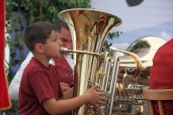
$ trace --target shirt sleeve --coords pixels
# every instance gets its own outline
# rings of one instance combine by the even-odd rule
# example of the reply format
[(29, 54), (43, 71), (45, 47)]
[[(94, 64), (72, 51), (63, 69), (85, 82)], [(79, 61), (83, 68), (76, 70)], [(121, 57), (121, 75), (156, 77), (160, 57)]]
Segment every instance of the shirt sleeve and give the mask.
[(26, 58), (22, 63), (19, 69), (12, 80), (10, 85), (9, 88), (9, 94), (11, 98), (11, 99), (18, 100), (19, 88), (22, 76), (23, 72), (25, 68), (26, 67), (33, 56), (34, 55), (30, 52), (29, 52)]

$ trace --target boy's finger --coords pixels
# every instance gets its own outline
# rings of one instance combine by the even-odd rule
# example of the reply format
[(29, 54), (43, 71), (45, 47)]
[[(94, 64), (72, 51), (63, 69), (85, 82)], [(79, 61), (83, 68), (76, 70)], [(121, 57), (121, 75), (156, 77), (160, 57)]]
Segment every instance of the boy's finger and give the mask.
[(94, 85), (90, 88), (95, 89), (98, 87), (95, 85)]
[(107, 98), (103, 97), (99, 97), (99, 99), (103, 101), (107, 101)]
[(100, 111), (101, 111), (101, 109), (98, 103), (97, 105), (96, 103), (95, 107)]
[(102, 100), (98, 101), (98, 104), (102, 104), (105, 105), (107, 103), (104, 101), (100, 101)]
[(98, 95), (102, 96), (106, 96), (106, 93), (102, 92), (98, 92), (101, 94)]

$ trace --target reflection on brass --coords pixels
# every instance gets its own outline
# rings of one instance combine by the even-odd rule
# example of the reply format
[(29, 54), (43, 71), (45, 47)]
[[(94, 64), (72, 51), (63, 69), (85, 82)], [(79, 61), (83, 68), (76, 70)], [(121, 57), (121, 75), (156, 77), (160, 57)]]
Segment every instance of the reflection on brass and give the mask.
[[(71, 9), (60, 12), (58, 17), (67, 23), (70, 29), (72, 35), (73, 51), (66, 48), (61, 47), (61, 52), (73, 52), (74, 66), (74, 97), (84, 94), (89, 87), (94, 84), (98, 86), (97, 90), (105, 92), (108, 99), (106, 105), (99, 105), (102, 109), (102, 111), (98, 111), (96, 108), (91, 105), (84, 105), (77, 109), (73, 111), (73, 115), (116, 115), (120, 115), (120, 114), (124, 115), (129, 113), (129, 115), (141, 115), (143, 112), (143, 106), (144, 102), (142, 92), (143, 85), (139, 84), (140, 75), (142, 71), (142, 65), (141, 61), (137, 55), (131, 52), (119, 50), (116, 50), (116, 52), (121, 52), (126, 55), (130, 56), (134, 63), (135, 67), (131, 69), (127, 68), (128, 67), (121, 66), (121, 57), (116, 56), (112, 59), (109, 53), (107, 52), (102, 55), (101, 50), (106, 36), (112, 28), (121, 24), (121, 19), (114, 15), (105, 12), (92, 9), (84, 9), (78, 8), (80, 9)], [(135, 112), (131, 112), (132, 109), (135, 108)], [(132, 73), (130, 76), (129, 72)]]
[[(130, 70), (123, 67), (121, 67), (121, 59), (119, 56), (120, 60), (120, 65), (118, 73), (118, 77), (117, 79), (115, 92), (114, 101), (113, 111), (113, 115), (119, 115), (123, 114), (132, 115), (132, 114), (137, 115), (142, 115), (143, 113), (143, 108), (144, 102), (145, 102), (143, 98), (142, 92), (143, 84), (141, 87), (138, 83), (138, 80), (142, 71), (142, 64), (140, 59), (139, 56), (131, 52), (116, 49), (112, 49), (112, 51), (116, 52), (120, 52), (127, 56), (129, 56), (132, 61), (133, 59), (134, 64), (134, 68)], [(129, 71), (134, 74), (129, 75)]]
[[(144, 101), (142, 91), (143, 87), (148, 86), (149, 82), (149, 77), (152, 65), (152, 60), (158, 48), (167, 42), (163, 39), (158, 37), (152, 36), (147, 36), (140, 38), (135, 41), (129, 46), (125, 52), (130, 52), (132, 48), (135, 54), (131, 59), (126, 53), (124, 56), (119, 56), (120, 60), (120, 64), (118, 76), (116, 92), (116, 96), (115, 97), (113, 110), (114, 115), (139, 115), (143, 115), (143, 113), (144, 109), (148, 109), (143, 107)], [(139, 45), (139, 43), (143, 43), (140, 46), (140, 48), (135, 49), (135, 45)], [(139, 63), (135, 63), (138, 62), (134, 60), (140, 60), (140, 66)], [(119, 52), (119, 50), (114, 50), (114, 52)], [(145, 43), (146, 45), (143, 44)]]
[[(85, 93), (89, 86), (93, 84), (97, 84), (98, 85), (98, 89), (96, 90), (102, 91), (104, 86), (100, 86), (106, 81), (102, 81), (104, 75), (102, 71), (99, 70), (103, 67), (101, 67), (103, 64), (105, 55), (101, 55), (101, 52), (103, 44), (108, 33), (113, 27), (118, 26), (121, 24), (121, 19), (118, 17), (112, 14), (92, 9), (83, 9), (80, 8), (76, 9), (71, 9), (60, 12), (58, 16), (61, 19), (67, 23), (70, 29), (72, 37), (73, 48), (72, 52), (75, 52), (73, 53), (74, 65), (74, 97), (79, 96)], [(111, 100), (112, 104), (110, 104), (110, 102), (106, 105), (105, 106), (101, 105), (99, 106), (104, 110), (100, 111), (96, 110), (97, 109), (90, 105), (84, 105), (82, 106), (78, 109), (73, 111), (73, 115), (107, 115), (111, 115), (112, 109), (109, 109), (110, 105), (114, 104)], [(115, 58), (115, 63), (118, 63), (118, 58)], [(115, 66), (113, 71), (117, 70), (117, 66)], [(115, 81), (111, 84), (113, 88), (113, 86)], [(112, 92), (114, 89), (109, 88)], [(118, 72), (115, 72), (114, 76)], [(111, 95), (109, 91), (109, 96)], [(66, 50), (63, 47), (62, 49)]]
[[(133, 47), (134, 50), (132, 51), (137, 55), (138, 55), (142, 63), (142, 67), (143, 66), (141, 74), (139, 80), (138, 79), (139, 84), (144, 85), (149, 85), (149, 83), (150, 73), (153, 62), (152, 63), (155, 54), (159, 47), (160, 47), (167, 42), (163, 39), (159, 37), (155, 36), (145, 36), (143, 37), (142, 37), (134, 41), (127, 49), (127, 51), (130, 51)], [(126, 68), (127, 66), (131, 68), (135, 66), (132, 64), (128, 64), (127, 62), (129, 61), (124, 58), (122, 59), (123, 61), (121, 62), (126, 62)], [(138, 44), (138, 47), (140, 42), (141, 43), (142, 43), (141, 47), (136, 49), (134, 49), (135, 46), (136, 45)]]

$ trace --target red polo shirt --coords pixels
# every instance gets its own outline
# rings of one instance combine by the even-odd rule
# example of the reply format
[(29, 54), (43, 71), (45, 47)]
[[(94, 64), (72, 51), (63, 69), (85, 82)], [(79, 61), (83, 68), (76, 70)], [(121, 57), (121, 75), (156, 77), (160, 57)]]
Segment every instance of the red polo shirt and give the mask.
[[(149, 84), (151, 89), (173, 89), (173, 39), (172, 39), (166, 43), (158, 49), (153, 59), (153, 65), (151, 71), (150, 77), (150, 81)], [(163, 104), (165, 115), (173, 115), (173, 101), (164, 101)], [(158, 110), (158, 106), (156, 102), (153, 102), (153, 104), (155, 108), (156, 112), (155, 110), (156, 115), (159, 115)]]

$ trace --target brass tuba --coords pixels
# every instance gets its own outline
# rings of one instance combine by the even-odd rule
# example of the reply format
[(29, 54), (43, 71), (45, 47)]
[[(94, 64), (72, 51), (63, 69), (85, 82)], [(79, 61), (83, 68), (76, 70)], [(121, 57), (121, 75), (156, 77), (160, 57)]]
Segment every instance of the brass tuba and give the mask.
[[(139, 73), (135, 75), (136, 71), (137, 63), (135, 64), (133, 59), (132, 59), (126, 55), (123, 55), (119, 56), (120, 60), (120, 65), (118, 75), (117, 85), (116, 90), (116, 94), (114, 100), (114, 106), (113, 108), (114, 114), (119, 115), (142, 115), (146, 113), (147, 112), (147, 108), (144, 100), (142, 91), (144, 87), (149, 86), (150, 72), (152, 65), (152, 60), (155, 54), (159, 47), (166, 43), (166, 40), (163, 39), (155, 36), (145, 36), (136, 40), (127, 48), (125, 52), (132, 52), (136, 54), (138, 56), (135, 58), (140, 58), (142, 65), (142, 66)], [(116, 53), (116, 48), (114, 47), (110, 47), (111, 51), (115, 51)]]
[[(73, 93), (74, 97), (79, 96), (85, 93), (89, 86), (94, 84), (98, 85), (98, 91), (103, 91), (107, 93), (108, 100), (106, 105), (100, 105), (103, 111), (99, 111), (91, 105), (87, 105), (87, 104), (82, 106), (78, 109), (73, 111), (73, 115), (113, 115), (112, 111), (114, 106), (116, 92), (114, 91), (116, 90), (119, 67), (119, 57), (116, 57), (112, 60), (109, 53), (107, 52), (103, 54), (101, 52), (103, 44), (107, 35), (112, 28), (116, 26), (119, 26), (122, 22), (120, 18), (112, 14), (106, 12), (90, 9), (76, 8), (78, 9), (71, 9), (65, 10), (59, 13), (59, 18), (66, 22), (70, 29), (72, 37), (73, 49), (74, 50), (70, 50), (66, 48), (61, 48), (61, 52), (73, 52), (74, 66), (74, 91)], [(136, 63), (138, 67), (137, 66), (136, 76), (140, 73), (141, 64), (135, 54), (123, 52), (135, 59)], [(119, 51), (122, 52), (124, 51)]]

